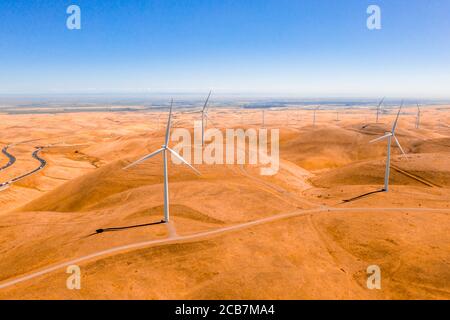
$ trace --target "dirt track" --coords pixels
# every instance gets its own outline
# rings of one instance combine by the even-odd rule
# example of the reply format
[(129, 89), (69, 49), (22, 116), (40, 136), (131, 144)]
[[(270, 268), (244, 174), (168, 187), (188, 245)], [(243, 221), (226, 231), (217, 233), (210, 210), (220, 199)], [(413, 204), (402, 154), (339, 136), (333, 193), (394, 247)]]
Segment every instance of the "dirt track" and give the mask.
[(21, 282), (29, 280), (52, 272), (66, 267), (70, 265), (77, 264), (105, 256), (145, 247), (161, 246), (174, 243), (200, 240), (205, 238), (254, 226), (275, 221), (299, 216), (308, 215), (325, 212), (378, 211), (410, 211), (419, 212), (432, 211), (446, 214), (450, 214), (450, 210), (446, 209), (414, 208), (318, 208), (320, 209), (300, 210), (290, 213), (282, 214), (254, 221), (228, 227), (221, 228), (211, 231), (202, 232), (194, 234), (182, 236), (174, 236), (167, 239), (147, 241), (116, 247), (98, 252), (69, 261), (58, 264), (23, 276), (18, 278), (0, 283), (0, 289), (6, 288)]

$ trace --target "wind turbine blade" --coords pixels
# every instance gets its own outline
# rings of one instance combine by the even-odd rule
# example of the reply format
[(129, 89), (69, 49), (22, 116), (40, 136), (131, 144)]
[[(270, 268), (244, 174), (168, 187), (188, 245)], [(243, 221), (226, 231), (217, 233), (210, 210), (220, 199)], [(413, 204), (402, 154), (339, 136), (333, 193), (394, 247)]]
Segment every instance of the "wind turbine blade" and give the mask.
[(172, 154), (186, 165), (196, 172), (199, 176), (200, 175), (202, 174), (190, 164), (182, 157), (176, 152), (173, 150), (169, 148), (167, 148)]
[(158, 154), (164, 150), (165, 149), (161, 148), (154, 152), (148, 155), (147, 155), (140, 159), (123, 168), (123, 170), (125, 170), (138, 164), (148, 159), (149, 159)]
[(391, 133), (392, 131), (393, 135), (395, 132), (395, 128), (396, 130), (398, 120), (401, 112), (401, 110), (403, 106), (403, 99), (402, 102), (398, 111), (397, 116), (393, 125)]
[(205, 111), (206, 108), (211, 95), (211, 89), (206, 100), (203, 107), (202, 111)]
[(193, 114), (202, 112), (202, 110), (195, 110), (193, 111), (186, 111), (180, 112), (183, 114)]
[(388, 133), (386, 134), (381, 137), (371, 140), (369, 143), (372, 143), (380, 141), (389, 137), (390, 136), (392, 136), (392, 133)]
[(376, 121), (378, 124), (380, 109), (381, 105), (384, 103), (385, 97), (383, 97), (379, 103), (376, 110)]
[(217, 126), (210, 118), (206, 112), (205, 115), (205, 116), (214, 127), (218, 127)]
[(171, 124), (172, 110), (173, 104), (173, 100), (172, 98), (171, 102), (169, 114), (167, 126), (166, 128), (165, 143), (166, 147), (168, 145), (170, 133)]
[(403, 155), (407, 155), (406, 154), (399, 142), (396, 136), (394, 134), (393, 136), (395, 141), (397, 145), (401, 151)]
[(379, 103), (377, 107), (378, 111), (379, 109), (383, 103), (385, 99), (385, 97), (383, 97)]

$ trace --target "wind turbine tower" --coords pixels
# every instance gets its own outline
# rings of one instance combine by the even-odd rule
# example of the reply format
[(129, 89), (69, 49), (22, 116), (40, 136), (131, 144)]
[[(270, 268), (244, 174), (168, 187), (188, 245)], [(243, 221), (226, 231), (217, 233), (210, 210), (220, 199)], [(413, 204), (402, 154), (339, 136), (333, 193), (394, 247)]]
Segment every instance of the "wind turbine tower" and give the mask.
[(150, 154), (149, 154), (125, 167), (124, 170), (128, 169), (157, 155), (162, 153), (163, 159), (164, 186), (164, 222), (168, 223), (170, 218), (169, 205), (169, 196), (168, 173), (168, 155), (171, 154), (177, 158), (182, 162), (193, 170), (198, 174), (201, 173), (191, 165), (183, 158), (176, 152), (169, 147), (169, 142), (171, 125), (172, 111), (173, 103), (173, 99), (172, 99), (170, 107), (169, 115), (166, 129), (164, 145), (159, 149)]
[(387, 154), (385, 172), (384, 184), (384, 188), (383, 191), (388, 192), (389, 190), (389, 180), (390, 172), (391, 150), (391, 146), (392, 140), (393, 138), (395, 142), (401, 151), (404, 155), (406, 154), (400, 144), (395, 134), (395, 132), (403, 104), (403, 101), (402, 104), (399, 109), (398, 113), (391, 130), (390, 132), (386, 132), (383, 136), (370, 141), (370, 143), (372, 143), (386, 139), (387, 139)]
[(265, 126), (265, 109), (262, 109), (262, 128), (266, 127)]
[(416, 129), (419, 129), (420, 127), (421, 109), (420, 111), (419, 103), (418, 105), (417, 103), (417, 108), (416, 123)]
[(316, 111), (321, 107), (319, 106), (315, 108), (313, 112), (313, 127), (315, 127), (316, 123)]
[(202, 109), (202, 129), (201, 133), (202, 137), (202, 147), (204, 147), (204, 141), (205, 129), (207, 125), (208, 114), (207, 113), (207, 107), (209, 99), (211, 95), (211, 91), (210, 91)]
[(381, 105), (384, 103), (385, 97), (383, 97), (381, 101), (379, 103), (377, 107), (376, 118), (376, 123), (380, 122), (379, 121), (379, 114), (381, 109)]

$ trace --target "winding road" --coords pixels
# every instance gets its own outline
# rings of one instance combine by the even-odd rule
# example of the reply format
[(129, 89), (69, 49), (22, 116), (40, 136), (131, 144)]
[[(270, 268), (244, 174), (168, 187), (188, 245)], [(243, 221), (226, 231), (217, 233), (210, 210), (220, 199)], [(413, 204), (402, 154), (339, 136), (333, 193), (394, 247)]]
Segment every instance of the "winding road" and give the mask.
[[(47, 163), (46, 162), (43, 158), (39, 157), (39, 152), (43, 150), (43, 147), (37, 147), (35, 151), (32, 153), (32, 157), (37, 160), (39, 161), (40, 165), (35, 169), (26, 173), (16, 177), (6, 182), (0, 183), (0, 187), (8, 186), (16, 182), (34, 174), (40, 171), (45, 167)], [(14, 157), (14, 161), (13, 164), (15, 162), (15, 158)], [(10, 157), (10, 162), (12, 161)], [(11, 163), (8, 167), (12, 165)]]
[(2, 171), (13, 165), (15, 163), (16, 159), (13, 155), (8, 152), (9, 145), (7, 146), (6, 146), (2, 149), (2, 153), (9, 158), (9, 162), (5, 165), (1, 167), (0, 166), (0, 171)]

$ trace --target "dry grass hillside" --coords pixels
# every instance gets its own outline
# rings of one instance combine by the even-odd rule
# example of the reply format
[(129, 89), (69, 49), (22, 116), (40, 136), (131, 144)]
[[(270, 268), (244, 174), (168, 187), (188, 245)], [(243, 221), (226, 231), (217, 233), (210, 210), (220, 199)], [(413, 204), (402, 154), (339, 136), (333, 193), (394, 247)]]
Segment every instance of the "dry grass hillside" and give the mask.
[[(48, 115), (0, 115), (5, 132), (0, 141), (3, 145), (14, 144), (10, 150), (17, 158), (17, 163), (0, 173), (0, 183), (34, 168), (40, 164), (30, 156), (36, 146), (44, 146), (41, 156), (48, 162), (45, 169), (0, 191), (0, 299), (393, 299), (450, 299), (450, 239), (448, 234), (450, 207), (450, 133), (440, 120), (449, 118), (447, 109), (429, 107), (423, 114), (423, 128), (415, 130), (413, 114), (406, 109), (399, 122), (398, 138), (409, 155), (405, 158), (393, 147), (390, 193), (378, 192), (383, 184), (386, 150), (386, 142), (369, 145), (369, 141), (388, 130), (396, 113), (383, 114), (380, 124), (372, 123), (373, 113), (369, 110), (342, 112), (338, 122), (334, 111), (322, 110), (318, 114), (316, 127), (311, 127), (311, 110), (273, 110), (266, 113), (266, 128), (280, 129), (280, 165), (275, 176), (260, 176), (261, 165), (194, 165), (202, 174), (198, 176), (186, 166), (169, 163), (171, 224), (163, 224), (163, 180), (161, 155), (130, 169), (122, 170), (126, 165), (162, 146), (166, 112), (84, 113)], [(234, 127), (259, 128), (260, 111), (224, 108), (210, 111), (210, 116), (215, 127), (222, 129)], [(66, 289), (66, 263), (74, 259), (82, 272), (82, 290)], [(367, 266), (377, 264), (382, 269), (382, 290), (367, 290)], [(198, 120), (198, 114), (176, 112), (174, 126), (188, 128), (192, 133), (192, 120)], [(25, 281), (11, 284), (17, 278)]]

